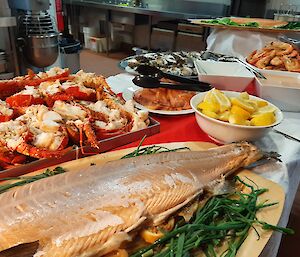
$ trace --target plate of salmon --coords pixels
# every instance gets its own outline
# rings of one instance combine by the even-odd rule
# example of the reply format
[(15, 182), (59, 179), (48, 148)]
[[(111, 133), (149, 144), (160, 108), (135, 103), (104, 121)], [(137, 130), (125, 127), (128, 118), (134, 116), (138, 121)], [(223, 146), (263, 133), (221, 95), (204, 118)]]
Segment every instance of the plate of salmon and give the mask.
[(151, 113), (166, 115), (178, 115), (189, 114), (194, 112), (190, 105), (190, 100), (196, 93), (196, 92), (181, 90), (176, 90), (164, 88), (142, 88), (135, 86), (133, 86), (126, 89), (123, 93), (123, 98), (127, 101), (134, 100), (135, 105), (138, 109), (145, 110)]

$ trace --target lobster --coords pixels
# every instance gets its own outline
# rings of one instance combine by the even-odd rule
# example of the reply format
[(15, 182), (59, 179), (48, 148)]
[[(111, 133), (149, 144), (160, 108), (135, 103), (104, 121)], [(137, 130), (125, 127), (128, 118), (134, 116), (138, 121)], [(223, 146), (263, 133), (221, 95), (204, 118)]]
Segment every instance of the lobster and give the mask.
[(25, 88), (25, 86), (31, 86), (35, 87), (46, 81), (54, 81), (58, 79), (61, 81), (65, 81), (69, 79), (70, 77), (70, 71), (67, 69), (53, 68), (48, 72), (36, 74), (33, 71), (29, 69), (28, 71), (28, 75), (24, 76), (20, 76), (13, 79), (7, 80), (0, 80), (0, 99), (4, 99), (18, 92), (19, 92)]
[(46, 82), (42, 83), (39, 87), (40, 94), (43, 95), (47, 106), (52, 107), (56, 101), (60, 100), (61, 101), (83, 100), (94, 101), (96, 100), (96, 93), (95, 89), (87, 88), (81, 84), (73, 82), (74, 81), (67, 81), (61, 84), (59, 80), (54, 83), (50, 83)]
[(4, 101), (0, 100), (0, 122), (5, 122), (10, 120), (13, 119), (13, 118), (15, 114), (14, 110), (10, 108), (10, 106)]
[(16, 108), (21, 107), (25, 107), (33, 105), (43, 104), (44, 102), (43, 98), (42, 98), (37, 89), (31, 86), (26, 86), (24, 90), (7, 98), (6, 97), (6, 101), (11, 107)]
[(34, 105), (27, 108), (24, 114), (13, 120), (6, 122), (0, 123), (0, 141), (2, 146), (4, 146), (11, 151), (20, 153), (21, 154), (36, 158), (43, 158), (60, 157), (65, 153), (64, 149), (68, 146), (68, 135), (65, 127), (59, 114), (49, 110), (45, 105)]

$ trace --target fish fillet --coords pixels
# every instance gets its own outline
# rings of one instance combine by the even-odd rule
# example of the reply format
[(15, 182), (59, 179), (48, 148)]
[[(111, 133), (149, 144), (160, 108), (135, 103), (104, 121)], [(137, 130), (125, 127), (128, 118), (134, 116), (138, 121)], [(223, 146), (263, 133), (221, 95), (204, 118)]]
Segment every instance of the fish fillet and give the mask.
[(101, 256), (119, 247), (122, 242), (130, 239), (129, 232), (137, 228), (144, 222), (158, 224), (202, 192), (205, 187), (211, 186), (222, 177), (241, 167), (248, 165), (260, 158), (260, 152), (256, 147), (247, 143), (240, 143), (214, 148), (206, 151), (194, 152), (171, 152), (114, 161), (105, 164), (72, 171), (44, 179), (35, 182), (9, 191), (0, 195), (0, 252), (20, 244), (38, 241), (40, 246), (34, 257), (76, 257)]

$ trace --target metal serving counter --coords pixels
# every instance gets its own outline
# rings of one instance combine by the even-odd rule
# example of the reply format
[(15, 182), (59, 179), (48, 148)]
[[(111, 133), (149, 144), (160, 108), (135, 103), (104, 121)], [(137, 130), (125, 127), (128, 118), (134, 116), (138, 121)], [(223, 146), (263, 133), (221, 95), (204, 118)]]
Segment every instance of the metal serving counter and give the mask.
[[(231, 0), (145, 0), (141, 1), (127, 0), (62, 0), (68, 16), (69, 22), (72, 26), (72, 34), (79, 39), (82, 24), (92, 23), (96, 20), (103, 23), (104, 33), (106, 36), (106, 45), (109, 46), (111, 30), (110, 24), (121, 24), (131, 26), (131, 43), (135, 45), (134, 38), (136, 25), (148, 25), (147, 32), (143, 32), (148, 39), (147, 45), (149, 50), (151, 47), (152, 30), (159, 31), (169, 32), (172, 38), (172, 50), (174, 50), (176, 44), (177, 36), (179, 32), (177, 25), (172, 29), (159, 28), (157, 25), (161, 20), (174, 20), (178, 21), (190, 18), (211, 18), (223, 16), (228, 16), (230, 9)], [(204, 34), (194, 33), (190, 30), (186, 36), (195, 35), (203, 42)]]
[(209, 18), (214, 17), (225, 16), (229, 14), (230, 5), (222, 3), (220, 2), (229, 2), (227, 1), (210, 1), (188, 0), (144, 0), (140, 6), (135, 6), (125, 2), (129, 1), (115, 0), (63, 0), (63, 3), (73, 5), (89, 7), (94, 7), (104, 9), (126, 12), (145, 15), (150, 16), (157, 16), (170, 17), (178, 19), (197, 18)]

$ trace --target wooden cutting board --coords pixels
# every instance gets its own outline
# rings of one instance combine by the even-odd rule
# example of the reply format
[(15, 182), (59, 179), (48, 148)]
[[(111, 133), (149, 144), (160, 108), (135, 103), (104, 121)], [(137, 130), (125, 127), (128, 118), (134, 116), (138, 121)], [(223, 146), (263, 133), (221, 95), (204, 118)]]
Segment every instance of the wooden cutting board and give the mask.
[[(250, 179), (261, 188), (266, 188), (270, 189), (259, 198), (261, 202), (268, 199), (268, 202), (278, 202), (277, 205), (267, 208), (262, 211), (258, 212), (257, 218), (273, 225), (278, 224), (284, 205), (285, 195), (281, 186), (273, 182), (251, 172), (247, 170), (242, 170), (236, 174), (250, 184), (254, 184), (248, 180)], [(123, 156), (135, 150), (137, 148), (130, 148), (122, 150), (114, 151), (89, 157), (83, 159), (70, 161), (59, 165), (68, 171), (81, 169), (95, 164), (98, 165), (103, 164), (110, 161), (119, 159)], [(261, 236), (260, 240), (257, 240), (257, 236), (253, 228), (251, 229), (247, 238), (239, 250), (236, 256), (239, 257), (249, 257), (251, 252), (251, 257), (255, 257), (259, 255), (267, 243), (272, 234), (272, 231), (263, 231), (258, 228), (259, 232)], [(158, 144), (169, 148), (188, 147), (193, 151), (205, 150), (217, 146), (213, 144), (205, 142), (181, 142), (175, 143)], [(25, 175), (28, 176), (35, 175), (43, 172), (46, 170), (41, 170)], [(13, 256), (13, 255), (0, 255), (0, 257)]]

